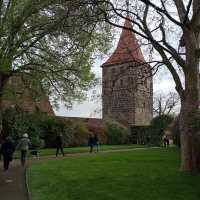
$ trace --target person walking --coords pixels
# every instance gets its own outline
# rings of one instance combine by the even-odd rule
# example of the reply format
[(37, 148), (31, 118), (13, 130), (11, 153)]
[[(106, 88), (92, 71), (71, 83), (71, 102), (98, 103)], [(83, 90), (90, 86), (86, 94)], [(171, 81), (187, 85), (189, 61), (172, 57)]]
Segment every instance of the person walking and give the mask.
[(1, 154), (2, 152), (3, 160), (4, 170), (7, 171), (9, 167), (9, 165), (13, 158), (13, 154), (15, 150), (15, 147), (14, 142), (13, 142), (11, 137), (9, 136), (7, 136), (1, 147)]
[(94, 141), (94, 137), (92, 133), (90, 133), (88, 139), (88, 145), (90, 148), (90, 153), (94, 152), (93, 151)]
[(99, 139), (97, 134), (94, 134), (93, 142), (95, 147), (96, 147), (96, 150), (98, 153), (99, 149)]
[(57, 157), (59, 153), (59, 149), (64, 157), (64, 150), (63, 149), (64, 145), (64, 141), (63, 136), (64, 135), (61, 134), (57, 135), (56, 140), (56, 157)]
[(163, 137), (163, 141), (164, 147), (169, 147), (169, 140), (167, 136), (165, 134)]
[(28, 139), (28, 134), (26, 133), (24, 133), (17, 146), (17, 150), (18, 148), (21, 152), (21, 162), (22, 166), (26, 166), (25, 165), (27, 157), (27, 152), (28, 154), (29, 147), (31, 144), (29, 137)]

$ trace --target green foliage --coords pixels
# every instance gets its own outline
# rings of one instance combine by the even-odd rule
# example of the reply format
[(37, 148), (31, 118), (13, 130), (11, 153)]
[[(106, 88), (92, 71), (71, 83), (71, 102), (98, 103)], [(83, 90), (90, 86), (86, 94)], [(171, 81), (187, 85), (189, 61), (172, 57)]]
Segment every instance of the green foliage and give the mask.
[(40, 148), (45, 146), (48, 147), (54, 147), (55, 139), (57, 134), (62, 134), (64, 139), (64, 145), (67, 146), (71, 137), (70, 133), (66, 124), (64, 123), (59, 119), (55, 117), (51, 117), (46, 115), (47, 114), (40, 113), (36, 113), (32, 114), (24, 112), (21, 110), (12, 109), (8, 109), (4, 111), (3, 116), (3, 134), (6, 135), (10, 135), (12, 136), (14, 140), (18, 140), (24, 133), (28, 133), (29, 136), (31, 140), (32, 146), (32, 148)]
[(67, 106), (71, 106), (74, 100), (78, 101), (85, 99), (85, 92), (95, 84), (94, 74), (90, 71), (95, 57), (95, 53), (105, 53), (108, 49), (111, 42), (111, 26), (105, 23), (103, 13), (99, 11), (99, 8), (106, 9), (105, 4), (100, 2), (98, 3), (98, 7), (88, 1), (84, 2), (80, 0), (72, 0), (66, 1), (54, 0), (56, 1), (48, 0), (39, 1), (25, 0), (2, 0), (0, 4), (0, 68), (1, 75), (5, 78), (7, 74), (12, 75), (16, 73), (25, 74), (30, 79), (36, 84), (42, 84), (44, 90), (48, 95), (52, 94), (52, 101), (56, 106), (58, 99), (64, 101)]
[(71, 130), (72, 138), (70, 142), (70, 146), (78, 146), (87, 145), (88, 143), (88, 135), (89, 133), (87, 128), (85, 124), (85, 123), (82, 122), (77, 120), (77, 122), (67, 122), (71, 124), (70, 128)]
[(161, 142), (162, 138), (163, 134), (164, 134), (164, 130), (166, 130), (173, 121), (174, 119), (174, 117), (170, 115), (162, 115), (160, 116), (154, 117), (151, 122), (152, 131), (151, 129), (150, 133), (150, 137), (153, 139), (153, 143), (158, 144), (156, 145), (160, 145), (162, 141)]
[(108, 144), (123, 144), (128, 143), (129, 139), (129, 134), (127, 128), (116, 122), (112, 121), (113, 122), (107, 122), (106, 126), (107, 140)]
[[(151, 144), (155, 143), (152, 141), (154, 141), (151, 133), (152, 131), (152, 127), (150, 126), (131, 126), (131, 142), (134, 144)], [(149, 138), (149, 142), (148, 140), (147, 138)]]
[(152, 126), (156, 129), (161, 130), (161, 129), (165, 130), (174, 119), (174, 117), (170, 115), (160, 115), (162, 116), (157, 116), (153, 118), (151, 122), (151, 126)]

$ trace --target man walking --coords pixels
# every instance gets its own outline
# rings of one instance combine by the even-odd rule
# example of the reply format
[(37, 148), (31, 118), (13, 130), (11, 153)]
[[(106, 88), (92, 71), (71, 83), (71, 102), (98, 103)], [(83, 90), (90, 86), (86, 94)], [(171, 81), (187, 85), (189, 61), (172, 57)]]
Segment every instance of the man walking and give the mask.
[(58, 134), (60, 135), (57, 135), (56, 140), (56, 158), (58, 155), (59, 151), (59, 149), (64, 157), (64, 149), (63, 151), (64, 144), (64, 140), (62, 134)]

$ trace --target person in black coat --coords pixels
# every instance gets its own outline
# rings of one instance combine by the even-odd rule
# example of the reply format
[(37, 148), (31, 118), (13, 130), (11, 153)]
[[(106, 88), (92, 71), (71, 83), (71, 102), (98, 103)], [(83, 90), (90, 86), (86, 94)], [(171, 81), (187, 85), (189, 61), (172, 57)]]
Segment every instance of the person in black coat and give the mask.
[(93, 143), (96, 148), (97, 153), (99, 150), (99, 139), (97, 134), (94, 134)]
[(13, 154), (15, 150), (15, 147), (14, 142), (13, 142), (11, 137), (9, 136), (8, 136), (3, 143), (1, 147), (1, 152), (3, 157), (4, 169), (5, 171), (8, 170), (10, 162), (11, 162), (13, 158)]
[(62, 134), (58, 134), (60, 135), (57, 135), (56, 140), (56, 158), (58, 155), (59, 151), (59, 149), (64, 157), (64, 149), (63, 151), (64, 144), (64, 140)]
[(90, 153), (93, 152), (94, 141), (94, 137), (92, 133), (90, 133), (88, 139), (88, 145), (90, 148)]

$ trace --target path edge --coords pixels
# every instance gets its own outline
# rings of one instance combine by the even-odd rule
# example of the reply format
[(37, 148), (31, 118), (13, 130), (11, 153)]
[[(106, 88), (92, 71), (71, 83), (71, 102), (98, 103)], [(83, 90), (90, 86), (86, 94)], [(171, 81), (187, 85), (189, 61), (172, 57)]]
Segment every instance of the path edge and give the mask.
[(26, 167), (24, 171), (25, 183), (26, 190), (27, 194), (28, 200), (32, 200), (31, 192), (30, 192), (28, 180), (28, 167)]

